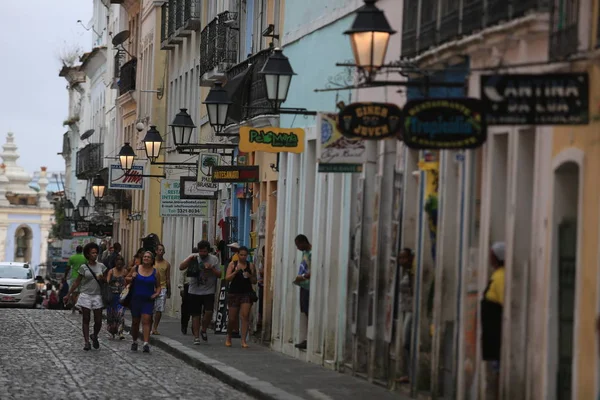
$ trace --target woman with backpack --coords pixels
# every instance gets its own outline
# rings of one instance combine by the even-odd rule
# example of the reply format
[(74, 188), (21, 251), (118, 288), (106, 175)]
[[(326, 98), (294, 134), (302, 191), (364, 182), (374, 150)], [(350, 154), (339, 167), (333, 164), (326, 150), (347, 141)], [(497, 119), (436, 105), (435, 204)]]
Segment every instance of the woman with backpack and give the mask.
[[(101, 293), (101, 282), (104, 282), (104, 275), (107, 269), (105, 265), (96, 261), (100, 250), (98, 245), (92, 242), (85, 245), (83, 249), (83, 254), (87, 261), (79, 267), (79, 275), (70, 288), (65, 301), (69, 301), (74, 292), (78, 287), (80, 294), (76, 306), (81, 307), (83, 316), (82, 325), (83, 336), (85, 343), (84, 350), (89, 351), (93, 345), (94, 349), (99, 349), (100, 346), (98, 336), (102, 326), (102, 311), (104, 305)], [(93, 334), (89, 334), (89, 328), (92, 312), (94, 317), (94, 330)], [(92, 345), (89, 344), (91, 339)]]

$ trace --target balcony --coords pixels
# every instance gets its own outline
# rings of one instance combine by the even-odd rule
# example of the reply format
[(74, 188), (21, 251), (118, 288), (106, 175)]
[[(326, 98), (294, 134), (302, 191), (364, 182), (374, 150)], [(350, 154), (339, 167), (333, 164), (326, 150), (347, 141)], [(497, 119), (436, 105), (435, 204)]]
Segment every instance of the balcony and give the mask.
[(187, 37), (191, 36), (193, 32), (199, 30), (201, 26), (201, 0), (175, 0), (176, 14), (176, 30), (175, 34), (180, 37)]
[(169, 4), (164, 2), (161, 8), (161, 50), (170, 50), (176, 47), (168, 41), (169, 35)]
[(223, 12), (210, 22), (203, 30), (201, 34), (200, 51), (201, 56), (200, 73), (201, 78), (200, 83), (201, 86), (212, 86), (215, 82), (224, 80), (228, 69), (232, 67), (237, 61), (238, 49), (238, 31), (231, 26), (237, 24), (237, 13), (229, 12)]
[(119, 96), (120, 96), (136, 89), (136, 81), (137, 63), (137, 59), (133, 58), (124, 64), (120, 69), (118, 85), (119, 87)]
[(94, 143), (92, 144), (88, 144), (77, 152), (76, 165), (76, 177), (80, 180), (85, 180), (92, 179), (103, 167), (103, 143)]
[(266, 87), (264, 79), (259, 73), (263, 67), (271, 53), (273, 49), (267, 48), (253, 55), (246, 60), (236, 65), (227, 71), (227, 83), (225, 87), (234, 103), (230, 106), (229, 113), (229, 118), (231, 123), (238, 123), (255, 117), (261, 115), (267, 115), (272, 113), (272, 108), (267, 98)]
[(562, 29), (555, 31), (550, 34), (549, 51), (549, 57), (551, 61), (563, 60), (576, 53), (577, 53), (579, 45), (578, 38), (578, 25), (576, 21), (575, 23)]
[[(463, 0), (459, 9), (459, 2), (454, 0), (448, 0), (441, 2), (433, 2), (429, 0), (418, 1), (414, 0), (404, 0), (404, 16), (402, 38), (402, 57), (414, 57), (432, 48), (449, 42), (461, 36), (468, 36), (489, 27), (510, 21), (532, 12), (539, 11), (548, 11), (548, 0), (522, 0), (510, 2), (505, 0)], [(417, 31), (415, 22), (418, 15), (421, 15), (421, 23)], [(440, 16), (435, 10), (438, 6), (442, 7)], [(419, 13), (418, 7), (422, 7)]]

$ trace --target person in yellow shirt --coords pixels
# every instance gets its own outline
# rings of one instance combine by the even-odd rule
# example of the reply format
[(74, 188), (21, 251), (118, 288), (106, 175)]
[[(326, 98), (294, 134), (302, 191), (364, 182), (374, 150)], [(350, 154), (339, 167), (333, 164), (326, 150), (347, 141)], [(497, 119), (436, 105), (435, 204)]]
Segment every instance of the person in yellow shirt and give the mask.
[(481, 302), (482, 350), (482, 359), (487, 362), (488, 372), (487, 376), (488, 382), (488, 396), (485, 398), (497, 398), (498, 390), (498, 378), (500, 366), (500, 362), (502, 331), (502, 320), (505, 290), (505, 246), (504, 242), (496, 242), (491, 246), (489, 259), (493, 272)]
[(228, 244), (227, 247), (229, 247), (232, 254), (230, 261), (231, 262), (236, 262), (240, 259), (239, 258), (238, 254), (240, 246), (239, 243), (235, 242), (235, 243)]

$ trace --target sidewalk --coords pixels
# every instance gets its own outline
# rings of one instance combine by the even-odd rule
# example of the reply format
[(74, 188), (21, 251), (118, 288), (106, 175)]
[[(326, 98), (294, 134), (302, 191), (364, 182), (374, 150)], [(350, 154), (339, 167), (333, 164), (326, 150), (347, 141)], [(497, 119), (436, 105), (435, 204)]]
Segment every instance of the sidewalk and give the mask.
[[(211, 330), (208, 331), (209, 339), (198, 346), (192, 345), (191, 324), (187, 335), (181, 334), (179, 319), (163, 316), (159, 328), (160, 336), (151, 336), (151, 343), (203, 371), (236, 388), (259, 399), (270, 400), (339, 400), (367, 399), (375, 397), (379, 400), (403, 400), (408, 398), (361, 379), (327, 369), (318, 365), (301, 361), (273, 351), (257, 343), (248, 343), (252, 346), (248, 349), (241, 348), (239, 339), (233, 339), (233, 348), (224, 347), (225, 335), (213, 335)], [(130, 320), (125, 322), (129, 326)]]

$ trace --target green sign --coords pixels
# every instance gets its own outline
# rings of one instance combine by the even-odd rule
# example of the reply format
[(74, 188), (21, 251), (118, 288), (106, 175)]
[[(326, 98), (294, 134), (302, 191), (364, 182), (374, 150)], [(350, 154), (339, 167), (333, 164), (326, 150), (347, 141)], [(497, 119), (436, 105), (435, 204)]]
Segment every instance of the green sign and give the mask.
[(363, 168), (363, 164), (335, 164), (319, 163), (318, 172), (323, 173), (358, 173), (362, 172)]

